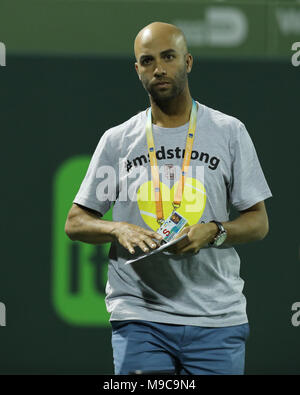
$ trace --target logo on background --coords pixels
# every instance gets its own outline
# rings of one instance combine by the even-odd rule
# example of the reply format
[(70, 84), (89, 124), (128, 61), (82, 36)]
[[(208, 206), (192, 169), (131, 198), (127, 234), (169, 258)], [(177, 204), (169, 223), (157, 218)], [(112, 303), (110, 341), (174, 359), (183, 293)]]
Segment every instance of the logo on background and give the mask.
[(286, 35), (296, 34), (296, 35), (300, 33), (300, 23), (299, 25), (300, 12), (299, 8), (293, 7), (286, 7), (284, 8), (280, 7), (276, 9), (276, 15), (278, 22), (279, 28), (282, 34), (288, 36)]
[(6, 48), (4, 44), (5, 43), (0, 42), (0, 66), (6, 66)]
[(203, 20), (175, 20), (173, 23), (180, 28), (185, 34), (187, 41), (190, 46), (228, 47), (235, 47), (241, 45), (246, 41), (248, 34), (248, 21), (244, 12), (238, 8), (232, 7), (206, 7)]
[[(90, 157), (80, 156), (68, 160), (61, 165), (54, 177), (53, 195), (52, 264), (52, 300), (56, 313), (62, 320), (71, 325), (89, 327), (96, 326), (109, 327), (109, 314), (106, 309), (105, 300), (105, 287), (107, 279), (109, 243), (98, 245), (94, 245), (70, 240), (64, 230), (66, 219), (74, 198), (86, 173), (90, 161)], [(103, 217), (103, 219), (112, 220), (111, 209)]]

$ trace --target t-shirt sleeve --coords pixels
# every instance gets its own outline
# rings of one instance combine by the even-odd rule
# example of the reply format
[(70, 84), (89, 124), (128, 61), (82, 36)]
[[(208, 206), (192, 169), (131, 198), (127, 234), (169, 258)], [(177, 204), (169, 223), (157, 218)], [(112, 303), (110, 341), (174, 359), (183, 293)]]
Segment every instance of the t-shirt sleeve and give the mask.
[(232, 177), (230, 191), (230, 197), (232, 205), (239, 211), (245, 210), (259, 202), (264, 200), (272, 196), (272, 194), (265, 178), (255, 148), (247, 130), (242, 122), (239, 122), (237, 128), (237, 133), (231, 143), (232, 167)]
[(114, 152), (111, 148), (108, 131), (102, 135), (90, 162), (88, 169), (77, 194), (73, 202), (94, 210), (103, 215), (109, 210), (112, 204), (116, 200), (117, 188), (116, 180), (117, 180), (114, 157)]

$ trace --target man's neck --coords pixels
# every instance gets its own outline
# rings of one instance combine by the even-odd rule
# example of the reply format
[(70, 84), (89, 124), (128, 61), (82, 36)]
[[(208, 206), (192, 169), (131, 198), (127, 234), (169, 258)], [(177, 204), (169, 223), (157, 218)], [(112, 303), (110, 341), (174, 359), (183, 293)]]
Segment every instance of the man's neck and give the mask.
[(163, 105), (159, 105), (150, 97), (152, 116), (152, 121), (155, 125), (168, 128), (178, 127), (183, 125), (189, 122), (192, 105), (192, 99), (188, 90), (187, 94), (180, 95), (175, 98), (167, 103)]

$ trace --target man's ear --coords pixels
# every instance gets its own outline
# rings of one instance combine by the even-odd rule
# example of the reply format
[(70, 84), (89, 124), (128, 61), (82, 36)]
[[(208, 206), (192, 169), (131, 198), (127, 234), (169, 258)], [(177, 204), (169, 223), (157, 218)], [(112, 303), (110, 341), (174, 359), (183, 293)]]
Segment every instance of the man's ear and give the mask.
[(135, 69), (137, 73), (140, 80), (141, 80), (140, 74), (139, 73), (138, 64), (139, 63), (135, 62)]
[(187, 73), (190, 73), (192, 69), (193, 62), (193, 58), (191, 54), (189, 53), (187, 53), (186, 56), (186, 61)]

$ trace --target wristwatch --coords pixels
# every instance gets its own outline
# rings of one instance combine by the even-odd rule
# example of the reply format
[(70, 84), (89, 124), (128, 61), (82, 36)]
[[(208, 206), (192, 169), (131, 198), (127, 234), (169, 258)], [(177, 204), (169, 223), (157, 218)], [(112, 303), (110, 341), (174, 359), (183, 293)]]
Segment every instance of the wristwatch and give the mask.
[(221, 223), (217, 221), (213, 220), (209, 222), (212, 222), (216, 224), (218, 228), (218, 232), (214, 238), (209, 244), (209, 246), (218, 247), (222, 245), (226, 239), (227, 237), (227, 233), (225, 229)]

